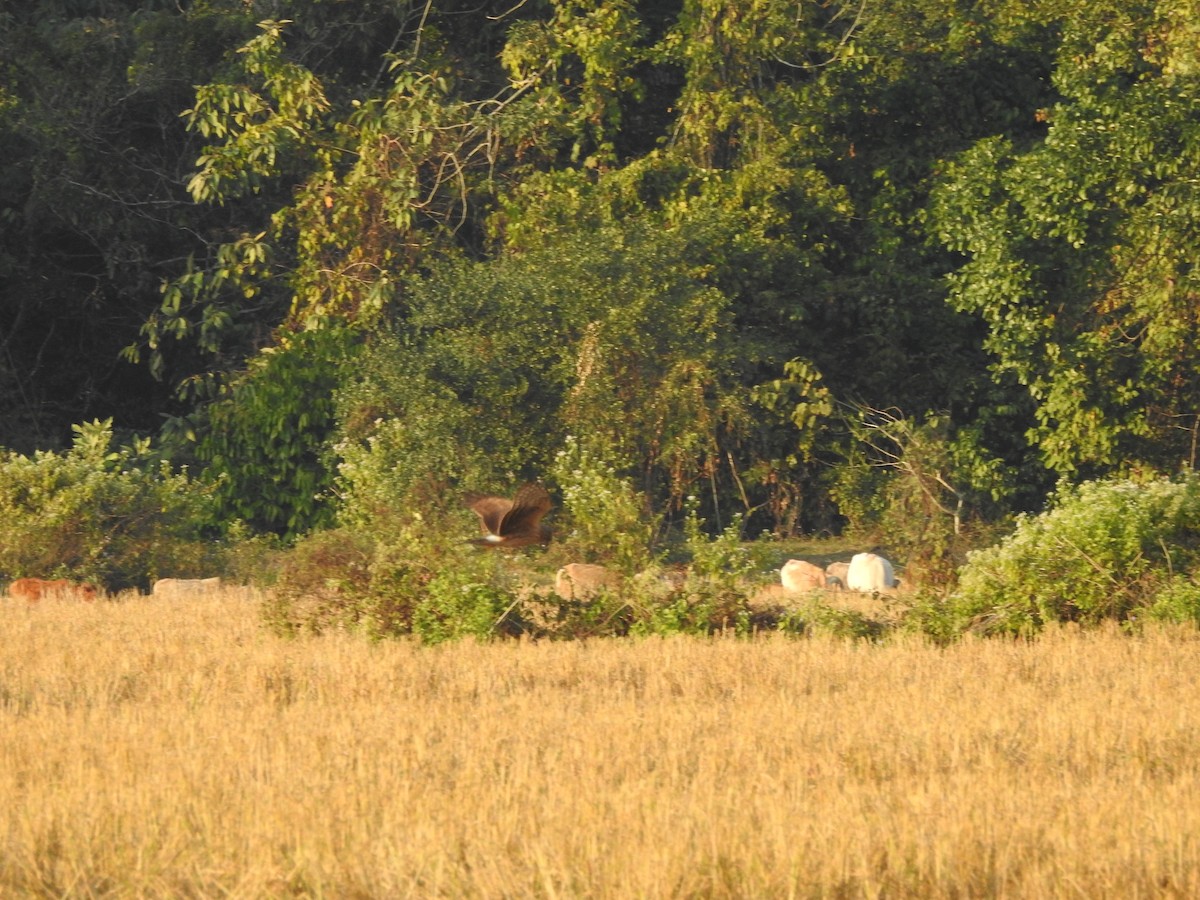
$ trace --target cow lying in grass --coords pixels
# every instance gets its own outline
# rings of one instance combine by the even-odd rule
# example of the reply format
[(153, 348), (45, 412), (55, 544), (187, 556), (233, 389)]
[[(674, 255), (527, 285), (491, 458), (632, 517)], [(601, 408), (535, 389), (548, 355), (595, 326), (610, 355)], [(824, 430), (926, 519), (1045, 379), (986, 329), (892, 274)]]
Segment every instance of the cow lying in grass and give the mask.
[(824, 570), (814, 564), (804, 560), (790, 559), (782, 567), (780, 571), (781, 586), (788, 592), (799, 593), (826, 588), (826, 578)]
[(851, 559), (846, 575), (846, 585), (849, 590), (863, 592), (881, 592), (894, 590), (898, 586), (892, 563), (885, 558), (873, 553), (858, 553)]
[(46, 597), (75, 598), (90, 602), (94, 600), (97, 592), (93, 585), (86, 583), (74, 583), (66, 579), (51, 580), (35, 578), (20, 578), (13, 581), (8, 588), (9, 596), (18, 600), (23, 599), (29, 603), (35, 603)]

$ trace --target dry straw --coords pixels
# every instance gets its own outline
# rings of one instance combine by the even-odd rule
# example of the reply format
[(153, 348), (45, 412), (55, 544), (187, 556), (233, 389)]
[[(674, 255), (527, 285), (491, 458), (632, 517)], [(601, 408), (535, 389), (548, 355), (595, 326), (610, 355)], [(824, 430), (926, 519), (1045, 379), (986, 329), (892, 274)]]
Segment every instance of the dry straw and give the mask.
[(44, 603), (33, 609), (6, 601), (0, 613), (0, 896), (141, 897), (1115, 897), (1200, 896), (1200, 642), (1193, 631), (1051, 633), (1036, 642), (970, 641), (942, 650), (918, 641), (879, 646), (819, 639), (689, 639), (422, 647), (336, 635), (288, 642), (258, 628), (253, 598), (232, 594), (197, 602)]

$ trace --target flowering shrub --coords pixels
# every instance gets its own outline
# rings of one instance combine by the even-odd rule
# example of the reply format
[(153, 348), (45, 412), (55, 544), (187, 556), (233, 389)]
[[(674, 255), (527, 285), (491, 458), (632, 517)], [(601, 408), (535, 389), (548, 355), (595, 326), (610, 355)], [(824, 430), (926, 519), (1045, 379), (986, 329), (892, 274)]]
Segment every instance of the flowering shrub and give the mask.
[(555, 538), (577, 552), (577, 559), (610, 564), (626, 573), (640, 571), (651, 561), (650, 546), (654, 530), (645, 498), (635, 491), (630, 481), (618, 475), (615, 468), (588, 451), (575, 437), (568, 436), (554, 461), (552, 473), (560, 488), (563, 500), (565, 528), (560, 524)]

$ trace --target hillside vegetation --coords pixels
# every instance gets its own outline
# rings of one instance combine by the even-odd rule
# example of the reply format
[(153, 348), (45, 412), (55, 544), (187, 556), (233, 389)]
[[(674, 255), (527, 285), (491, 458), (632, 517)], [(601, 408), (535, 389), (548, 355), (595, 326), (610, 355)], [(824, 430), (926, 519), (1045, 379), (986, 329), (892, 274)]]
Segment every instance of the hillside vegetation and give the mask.
[[(734, 0), (532, 0), (517, 4), (354, 2), (236, 0), (78, 4), (33, 0), (0, 12), (0, 435), (3, 503), (30, 521), (25, 534), (7, 522), (0, 577), (72, 575), (118, 590), (166, 575), (303, 576), (306, 558), (345, 561), (327, 580), (390, 631), (440, 619), (407, 600), (417, 591), (492, 603), (497, 579), (450, 549), (477, 528), (460, 497), (541, 481), (554, 497), (557, 559), (613, 565), (624, 573), (723, 558), (733, 540), (846, 534), (895, 558), (912, 584), (951, 593), (966, 559), (1076, 484), (1165, 479), (1193, 470), (1200, 441), (1200, 265), (1200, 49), (1191, 0), (1084, 0), (745, 2)], [(1134, 579), (1143, 600), (1170, 584), (1176, 617), (1188, 618), (1194, 586), (1171, 547), (1155, 553), (1167, 576), (1115, 573), (1117, 594)], [(1077, 616), (1056, 600), (1035, 599), (1002, 626)], [(729, 620), (727, 587), (717, 584), (702, 614), (679, 610), (680, 622)], [(290, 564), (263, 563), (282, 547), (297, 548)]]

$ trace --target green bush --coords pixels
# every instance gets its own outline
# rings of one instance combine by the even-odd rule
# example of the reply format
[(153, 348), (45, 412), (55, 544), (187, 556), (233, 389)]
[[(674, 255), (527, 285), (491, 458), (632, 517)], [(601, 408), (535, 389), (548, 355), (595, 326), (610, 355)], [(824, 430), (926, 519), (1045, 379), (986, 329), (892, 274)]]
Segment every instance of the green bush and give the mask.
[[(385, 528), (402, 511), (430, 510), (445, 505), (451, 484), (476, 486), (496, 480), (487, 452), (478, 446), (481, 430), (503, 430), (504, 422), (490, 423), (481, 419), (477, 410), (463, 404), (453, 390), (422, 371), (423, 360), (407, 350), (395, 336), (375, 336), (360, 358), (353, 376), (336, 393), (340, 419), (339, 438), (332, 449), (339, 459), (334, 487), (338, 500), (337, 517), (340, 523), (371, 530)], [(505, 456), (500, 465), (517, 463)], [(525, 450), (523, 443), (515, 451)]]
[(639, 607), (640, 614), (634, 626), (634, 632), (656, 634), (706, 634), (731, 628), (740, 633), (749, 631), (751, 623), (747, 592), (748, 579), (755, 567), (752, 556), (741, 540), (742, 518), (736, 515), (727, 527), (711, 538), (705, 530), (705, 521), (698, 514), (698, 499), (690, 495), (685, 501), (684, 540), (680, 550), (688, 560), (686, 574), (677, 590), (658, 595), (645, 597)]
[(721, 583), (727, 586), (736, 585), (751, 574), (755, 567), (752, 555), (743, 543), (741, 534), (743, 522), (741, 515), (734, 515), (729, 525), (710, 539), (704, 528), (706, 521), (698, 515), (699, 502), (695, 496), (689, 496), (685, 502), (684, 530), (686, 551), (690, 561), (689, 571), (692, 576)]
[(302, 633), (319, 634), (331, 629), (357, 627), (369, 614), (368, 605), (374, 549), (370, 539), (347, 529), (336, 529), (315, 533), (299, 541), (283, 557), (276, 582), (266, 596), (261, 609), (263, 622), (277, 634), (291, 636)]
[(1186, 576), (1177, 575), (1170, 578), (1156, 593), (1146, 610), (1147, 617), (1154, 620), (1200, 625), (1200, 586), (1195, 575)]
[(36, 452), (28, 456), (0, 450), (0, 571), (10, 577), (73, 577), (97, 583), (112, 591), (133, 586), (146, 587), (159, 576), (204, 576), (220, 570), (226, 548), (211, 524), (215, 520), (212, 490), (184, 473), (173, 472), (168, 462), (154, 458), (146, 441), (113, 450), (111, 420), (77, 426), (73, 446), (63, 453)]
[(300, 540), (282, 556), (277, 577), (261, 606), (262, 621), (279, 635), (320, 634), (330, 630), (353, 630), (374, 639), (407, 635), (413, 633), (419, 606), (425, 602), (428, 587), (435, 576), (432, 559), (423, 562), (420, 542), (409, 529), (400, 531), (393, 542), (384, 542), (377, 536), (350, 527), (316, 532)]
[(607, 464), (575, 438), (568, 435), (562, 449), (556, 455), (550, 472), (560, 487), (564, 506), (561, 522), (556, 531), (556, 540), (567, 548), (578, 561), (605, 563), (629, 575), (651, 563), (650, 545), (654, 529), (646, 499), (635, 490), (629, 480), (620, 476), (615, 467)]
[(732, 629), (736, 634), (747, 634), (751, 629), (751, 615), (744, 592), (696, 580), (690, 580), (682, 590), (669, 594), (652, 604), (642, 605), (630, 629), (632, 633), (640, 635), (707, 635)]
[(948, 599), (945, 591), (934, 589), (920, 589), (907, 598), (907, 607), (900, 619), (899, 628), (909, 634), (921, 635), (939, 645), (948, 645), (960, 637), (962, 628), (959, 612)]
[(1061, 490), (1047, 513), (1019, 518), (1014, 532), (996, 546), (970, 554), (950, 601), (961, 627), (984, 632), (1030, 633), (1050, 622), (1094, 623), (1108, 619), (1125, 621), (1144, 613), (1163, 618), (1194, 619), (1197, 606), (1193, 576), (1200, 571), (1200, 477), (1191, 475), (1178, 479), (1094, 481)]
[(524, 634), (560, 640), (623, 636), (629, 633), (635, 610), (629, 592), (624, 589), (599, 590), (587, 598), (564, 600), (549, 590), (527, 591), (520, 604), (521, 626)]
[[(889, 627), (884, 623), (860, 611), (840, 608), (816, 599), (809, 599), (793, 614), (785, 630), (800, 631), (805, 634), (821, 635), (847, 640), (857, 640), (873, 642), (881, 641), (888, 633)], [(797, 620), (802, 623), (802, 627), (797, 629)]]
[(424, 643), (431, 644), (468, 637), (486, 639), (500, 633), (520, 633), (521, 627), (514, 613), (517, 604), (515, 591), (504, 585), (494, 571), (490, 576), (483, 571), (490, 561), (481, 560), (478, 564), (447, 567), (431, 579), (415, 607), (413, 617), (413, 631)]
[(424, 528), (419, 516), (406, 524), (393, 518), (386, 529), (371, 531), (348, 527), (316, 532), (300, 540), (282, 556), (278, 577), (260, 608), (264, 623), (276, 633), (286, 636), (323, 633), (332, 630), (353, 631), (374, 639), (414, 636), (429, 644), (471, 636), (482, 639), (499, 634), (516, 634), (525, 630), (518, 614), (517, 579), (508, 568), (510, 562), (495, 552), (468, 548), (458, 539)]

